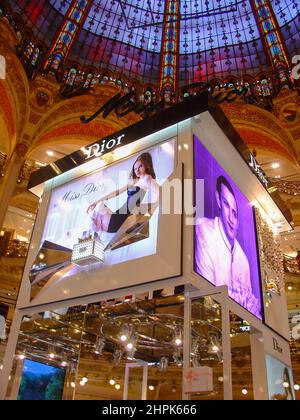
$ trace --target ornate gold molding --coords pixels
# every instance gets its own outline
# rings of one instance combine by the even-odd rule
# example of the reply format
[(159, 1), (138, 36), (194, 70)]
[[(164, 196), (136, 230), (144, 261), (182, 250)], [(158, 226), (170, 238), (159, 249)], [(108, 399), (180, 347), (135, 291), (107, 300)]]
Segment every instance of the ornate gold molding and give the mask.
[(222, 108), (228, 118), (229, 118), (233, 125), (238, 126), (250, 127), (253, 129), (260, 130), (269, 134), (275, 140), (285, 147), (286, 147), (289, 152), (296, 156), (295, 149), (292, 136), (290, 134), (281, 124), (277, 117), (273, 115), (269, 112), (249, 104), (237, 103), (232, 104), (226, 104), (222, 105)]

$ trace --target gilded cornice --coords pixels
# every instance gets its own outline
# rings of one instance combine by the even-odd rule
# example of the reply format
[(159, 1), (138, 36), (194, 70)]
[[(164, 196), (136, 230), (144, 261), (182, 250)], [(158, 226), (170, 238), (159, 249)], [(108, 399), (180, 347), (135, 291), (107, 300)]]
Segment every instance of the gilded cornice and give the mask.
[[(116, 89), (109, 87), (101, 87), (96, 93), (82, 96), (66, 100), (55, 101), (54, 95), (52, 96), (53, 104), (50, 111), (43, 115), (41, 117), (37, 123), (35, 129), (31, 132), (32, 142), (32, 147), (39, 145), (45, 141), (49, 142), (51, 139), (56, 140), (58, 133), (63, 137), (75, 135), (83, 137), (87, 136), (91, 140), (97, 139), (126, 127), (140, 120), (140, 117), (132, 113), (123, 118), (118, 118), (112, 113), (105, 120), (100, 116), (94, 120), (94, 124), (80, 124), (80, 115), (88, 116), (92, 114), (118, 92)], [(43, 89), (49, 89), (44, 83)], [(41, 89), (39, 86), (35, 89)]]
[(6, 78), (3, 83), (12, 100), (11, 105), (15, 113), (17, 138), (21, 138), (29, 113), (29, 85), (26, 74), (21, 64), (16, 55), (15, 48), (18, 42), (9, 25), (5, 21), (4, 19), (0, 19), (0, 54), (3, 55), (6, 61)]
[(226, 104), (222, 105), (222, 109), (235, 127), (250, 127), (253, 129), (257, 129), (265, 132), (287, 149), (288, 153), (296, 159), (297, 156), (293, 139), (289, 132), (281, 126), (280, 121), (273, 115), (269, 112), (252, 105), (239, 103), (235, 104)]

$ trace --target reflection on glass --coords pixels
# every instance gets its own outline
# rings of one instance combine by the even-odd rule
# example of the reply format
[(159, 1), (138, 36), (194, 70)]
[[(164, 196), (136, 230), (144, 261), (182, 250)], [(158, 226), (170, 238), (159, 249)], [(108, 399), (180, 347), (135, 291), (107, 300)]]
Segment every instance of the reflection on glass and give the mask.
[(131, 367), (129, 370), (128, 390), (128, 394), (127, 399), (130, 400), (140, 400), (141, 398), (142, 389), (143, 377), (143, 367)]
[(190, 366), (187, 371), (185, 379), (187, 392), (192, 400), (222, 400), (224, 396), (223, 387), (223, 364), (222, 341), (221, 318), (221, 306), (210, 295), (205, 297), (197, 298), (192, 301), (191, 318), (191, 341)]
[[(76, 379), (76, 371), (83, 334), (83, 329), (85, 314), (85, 307), (78, 306), (71, 308), (64, 308), (53, 311), (35, 314), (30, 317), (25, 316), (22, 322), (18, 339), (17, 347), (9, 385), (7, 395), (11, 399), (17, 399), (18, 395), (22, 399), (73, 399)], [(34, 384), (37, 379), (37, 374), (46, 376), (50, 371), (57, 372), (57, 377), (63, 387), (59, 395), (51, 390), (52, 382), (48, 380), (49, 390), (45, 389), (43, 394), (34, 391), (30, 396), (27, 392), (25, 388), (34, 388)], [(29, 370), (33, 371), (28, 375)]]
[[(29, 360), (51, 367), (63, 370), (65, 374), (61, 399), (74, 399), (119, 400), (123, 398), (126, 364), (139, 363), (148, 365), (147, 400), (182, 399), (183, 306), (183, 294), (161, 297), (159, 292), (154, 299), (148, 299), (148, 294), (122, 297), (90, 304), (86, 307), (79, 306), (40, 313), (24, 318), (21, 326), (8, 394), (9, 398), (16, 399), (20, 388), (24, 363)], [(134, 368), (129, 378), (128, 399), (141, 399), (142, 372)]]
[(230, 312), (230, 328), (232, 365), (232, 376), (233, 398), (235, 400), (254, 400), (253, 387), (252, 367), (251, 358), (251, 351), (250, 338), (251, 328), (249, 324), (234, 313)]

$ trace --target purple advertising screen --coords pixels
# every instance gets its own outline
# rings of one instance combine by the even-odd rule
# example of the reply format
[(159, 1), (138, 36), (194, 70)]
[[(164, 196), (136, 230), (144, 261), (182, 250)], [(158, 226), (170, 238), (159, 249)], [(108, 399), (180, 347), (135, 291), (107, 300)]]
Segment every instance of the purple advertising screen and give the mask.
[(228, 175), (208, 151), (195, 135), (194, 140), (194, 174), (195, 180), (204, 180), (204, 215), (197, 219), (194, 231), (195, 254), (194, 261), (194, 271), (216, 286), (227, 285), (229, 296), (235, 301), (261, 320), (262, 318), (261, 292), (256, 233), (253, 207)]

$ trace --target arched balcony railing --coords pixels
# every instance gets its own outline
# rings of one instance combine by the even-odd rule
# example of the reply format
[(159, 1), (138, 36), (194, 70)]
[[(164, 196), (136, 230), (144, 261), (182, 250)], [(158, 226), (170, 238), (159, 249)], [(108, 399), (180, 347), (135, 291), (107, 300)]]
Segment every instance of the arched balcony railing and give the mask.
[(296, 258), (295, 258), (285, 255), (284, 258), (284, 266), (285, 272), (293, 274), (297, 274), (300, 275), (300, 261)]

